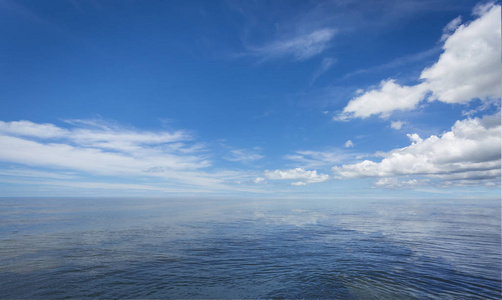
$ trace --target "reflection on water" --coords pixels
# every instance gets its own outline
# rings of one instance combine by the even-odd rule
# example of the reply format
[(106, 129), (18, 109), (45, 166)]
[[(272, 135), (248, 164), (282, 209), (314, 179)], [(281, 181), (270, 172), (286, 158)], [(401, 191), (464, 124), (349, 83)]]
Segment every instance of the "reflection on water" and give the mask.
[(0, 294), (2, 298), (326, 298), (362, 299), (375, 298), (499, 299), (501, 295), (501, 265), (500, 200), (349, 200), (294, 200), (226, 200), (94, 199), (0, 199)]

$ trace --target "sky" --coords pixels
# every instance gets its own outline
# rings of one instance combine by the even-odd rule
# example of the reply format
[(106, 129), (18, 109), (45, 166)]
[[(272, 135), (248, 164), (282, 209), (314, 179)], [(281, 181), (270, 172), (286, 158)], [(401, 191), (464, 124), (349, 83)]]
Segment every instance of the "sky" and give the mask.
[(0, 0), (0, 197), (104, 196), (290, 197), (318, 198), (461, 197), (500, 197), (501, 167), (501, 8), (497, 1), (438, 0), (220, 1), (114, 1), (80, 0), (25, 1)]

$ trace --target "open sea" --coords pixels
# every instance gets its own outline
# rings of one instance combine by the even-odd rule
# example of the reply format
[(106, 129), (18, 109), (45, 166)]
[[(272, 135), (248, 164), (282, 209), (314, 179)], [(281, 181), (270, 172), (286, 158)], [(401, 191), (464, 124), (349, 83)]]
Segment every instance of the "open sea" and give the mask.
[(191, 199), (62, 199), (4, 199), (0, 200), (0, 299), (123, 298), (234, 298), (401, 299), (501, 299), (501, 199), (484, 200), (348, 199), (245, 200)]

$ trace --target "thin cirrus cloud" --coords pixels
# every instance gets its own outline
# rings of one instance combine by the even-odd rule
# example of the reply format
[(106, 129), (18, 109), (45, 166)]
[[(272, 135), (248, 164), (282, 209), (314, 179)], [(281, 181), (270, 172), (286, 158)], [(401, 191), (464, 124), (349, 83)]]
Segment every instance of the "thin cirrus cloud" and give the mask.
[[(379, 162), (367, 160), (354, 164), (335, 166), (333, 170), (339, 178), (385, 177), (406, 176), (418, 176), (448, 184), (467, 184), (471, 183), (478, 184), (484, 183), (490, 185), (500, 183), (501, 143), (501, 128), (500, 113), (479, 118), (473, 118), (457, 121), (451, 129), (440, 136), (433, 135), (423, 141), (416, 133), (408, 135), (412, 143), (407, 147), (396, 149), (384, 154), (384, 159)], [(381, 186), (387, 183), (396, 185), (396, 179), (391, 180), (379, 180), (377, 185)], [(409, 181), (408, 183), (418, 183), (418, 181)]]
[(334, 117), (334, 120), (345, 121), (354, 118), (366, 118), (373, 115), (388, 118), (395, 110), (412, 110), (430, 94), (427, 100), (432, 101), (436, 100), (447, 103), (466, 103), (476, 99), (490, 101), (501, 97), (501, 74), (500, 70), (501, 60), (500, 54), (501, 50), (501, 7), (492, 3), (474, 8), (474, 13), (479, 18), (466, 25), (459, 25), (460, 19), (455, 19), (446, 26), (444, 39), (443, 52), (436, 63), (422, 71), (420, 78), (423, 82), (413, 86), (403, 86), (398, 84), (392, 79), (382, 81), (379, 87), (366, 92), (352, 99), (340, 114)]
[(310, 169), (330, 167), (345, 160), (350, 159), (354, 156), (346, 151), (334, 148), (327, 151), (321, 151), (303, 150), (297, 151), (293, 154), (286, 155), (285, 158), (294, 162), (296, 167), (298, 166), (304, 169)]
[(443, 34), (441, 37), (440, 41), (442, 42), (446, 40), (459, 26), (461, 24), (462, 20), (461, 16), (458, 16), (458, 17), (449, 22), (443, 29)]
[(0, 150), (0, 162), (19, 165), (34, 168), (44, 168), (51, 170), (82, 173), (94, 176), (154, 177), (171, 182), (187, 185), (226, 189), (225, 181), (240, 174), (214, 174), (204, 170), (212, 165), (203, 146), (196, 143), (191, 135), (182, 130), (157, 132), (143, 131), (107, 124), (106, 122), (90, 120), (76, 120), (68, 122), (75, 126), (67, 129), (51, 124), (41, 124), (28, 121), (8, 122), (0, 122), (0, 144), (4, 145)]
[(333, 65), (336, 61), (336, 60), (330, 57), (328, 57), (323, 59), (318, 69), (313, 73), (311, 81), (311, 85), (322, 75), (328, 71)]
[(21, 120), (23, 121), (4, 122), (0, 120), (0, 133), (3, 134), (16, 135), (29, 137), (42, 138), (40, 139), (49, 138), (58, 138), (63, 137), (69, 134), (68, 130), (58, 127), (52, 124), (42, 124), (34, 123), (29, 121)]
[(257, 161), (264, 158), (265, 157), (257, 152), (261, 149), (257, 148), (252, 148), (254, 149), (232, 149), (229, 151), (229, 155), (227, 155), (224, 159), (229, 161), (236, 162), (248, 163)]
[(292, 58), (297, 61), (304, 61), (322, 53), (330, 46), (330, 42), (336, 34), (336, 30), (329, 28), (323, 28), (307, 33), (298, 34), (288, 38), (281, 38), (262, 46), (247, 46), (249, 55), (257, 57), (262, 61), (283, 58)]
[(0, 134), (41, 139), (63, 139), (70, 140), (74, 143), (91, 147), (96, 147), (127, 151), (133, 149), (139, 145), (157, 144), (179, 142), (192, 140), (192, 138), (186, 131), (164, 132), (157, 133), (124, 129), (119, 126), (96, 120), (69, 120), (65, 122), (77, 126), (71, 130), (64, 128), (58, 127), (52, 124), (41, 124), (29, 121), (23, 120), (21, 121), (6, 122), (0, 121)]

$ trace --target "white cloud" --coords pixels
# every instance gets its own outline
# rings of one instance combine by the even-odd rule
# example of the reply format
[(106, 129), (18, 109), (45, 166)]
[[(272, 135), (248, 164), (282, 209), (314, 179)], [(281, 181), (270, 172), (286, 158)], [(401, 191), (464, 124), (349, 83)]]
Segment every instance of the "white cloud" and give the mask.
[(323, 182), (329, 179), (329, 175), (325, 174), (318, 174), (316, 170), (308, 171), (302, 168), (294, 168), (296, 169), (285, 170), (265, 171), (265, 175), (268, 179), (277, 180), (302, 180), (298, 182), (293, 182), (292, 185), (304, 185), (308, 183), (314, 183)]
[(199, 144), (195, 143), (190, 135), (183, 131), (165, 131), (157, 132), (136, 130), (94, 121), (71, 122), (75, 125), (81, 127), (61, 128), (52, 124), (39, 124), (27, 121), (0, 123), (0, 162), (15, 164), (32, 167), (39, 167), (59, 172), (68, 171), (93, 175), (145, 177), (163, 179), (168, 182), (186, 185), (204, 186), (216, 189), (226, 189), (225, 182), (230, 178), (235, 179), (239, 174), (212, 173), (202, 170), (211, 166), (206, 150)]
[(416, 179), (404, 180), (400, 180), (394, 177), (384, 177), (386, 178), (381, 178), (373, 185), (376, 187), (388, 188), (393, 189), (403, 189), (412, 188), (429, 184), (429, 180), (428, 179), (420, 180)]
[(13, 177), (24, 177), (22, 178), (31, 177), (35, 178), (54, 179), (72, 179), (76, 178), (75, 174), (68, 172), (49, 172), (37, 170), (22, 168), (13, 168), (9, 169), (0, 169), (0, 176)]
[(275, 41), (267, 45), (260, 47), (248, 47), (251, 55), (260, 57), (264, 60), (286, 57), (292, 57), (296, 60), (301, 61), (306, 60), (321, 53), (329, 47), (329, 43), (335, 35), (336, 31), (329, 28), (322, 29), (319, 29), (306, 34), (300, 34), (287, 39), (283, 39)]
[(297, 181), (299, 182), (295, 182), (291, 183), (291, 185), (296, 186), (302, 186), (306, 185), (306, 183), (301, 181)]
[(501, 137), (500, 112), (498, 114), (481, 118), (468, 119), (457, 121), (450, 131), (444, 133), (440, 136), (431, 136), (423, 141), (417, 134), (408, 135), (412, 142), (409, 146), (386, 153), (383, 160), (379, 162), (367, 160), (357, 163), (333, 168), (334, 172), (341, 178), (378, 177), (390, 177), (402, 175), (413, 175), (424, 176), (445, 181), (464, 180), (474, 180), (478, 182), (500, 182)]
[(391, 121), (391, 128), (393, 129), (400, 130), (405, 123), (401, 121)]
[(295, 166), (299, 166), (305, 169), (311, 169), (324, 167), (331, 166), (341, 162), (353, 156), (346, 151), (342, 151), (339, 149), (332, 149), (328, 151), (319, 151), (303, 150), (295, 152), (295, 154), (287, 155), (285, 157), (286, 159), (291, 160), (295, 162)]
[(328, 57), (323, 59), (319, 68), (313, 73), (311, 81), (311, 84), (319, 77), (326, 72), (332, 67), (335, 62), (336, 61), (332, 58)]
[(476, 5), (473, 9), (472, 12), (473, 15), (478, 16), (482, 16), (489, 12), (492, 8), (496, 7), (495, 2), (496, 1), (490, 1), (483, 3), (481, 2)]
[(446, 40), (458, 27), (461, 23), (462, 19), (461, 16), (458, 16), (458, 17), (449, 22), (443, 29), (443, 34), (440, 40), (442, 42)]
[(421, 143), (423, 141), (418, 134), (414, 133), (415, 134), (407, 134), (407, 135), (412, 142), (413, 143)]
[(256, 184), (261, 184), (265, 183), (265, 178), (261, 177), (256, 177), (258, 178), (253, 179), (253, 182)]
[(129, 129), (102, 121), (92, 120), (70, 120), (69, 123), (80, 127), (74, 128), (66, 138), (79, 145), (90, 147), (94, 147), (118, 151), (128, 152), (140, 150), (143, 146), (152, 145), (162, 145), (174, 148), (179, 148), (180, 150), (186, 146), (182, 142), (187, 142), (193, 139), (191, 135), (186, 132), (181, 130), (169, 132), (169, 131), (154, 132), (148, 131), (141, 131), (133, 129)]
[(39, 185), (55, 187), (66, 187), (84, 189), (101, 189), (122, 191), (141, 190), (159, 191), (180, 192), (185, 191), (181, 189), (175, 189), (162, 187), (158, 187), (149, 185), (135, 184), (108, 183), (104, 182), (75, 181), (42, 180), (44, 181), (18, 180), (10, 180), (0, 179), (0, 182), (4, 183), (26, 185)]
[(40, 138), (58, 138), (66, 136), (70, 133), (68, 130), (60, 128), (52, 124), (39, 124), (24, 120), (19, 121), (7, 122), (0, 121), (0, 134), (14, 135), (18, 135), (22, 136)]
[[(231, 183), (238, 181), (251, 182), (251, 177), (257, 177), (248, 172), (240, 171), (211, 170), (212, 163), (209, 159), (208, 150), (185, 131), (144, 131), (128, 128), (107, 122), (92, 120), (73, 120), (68, 122), (72, 127), (64, 128), (51, 124), (40, 124), (28, 121), (7, 122), (0, 123), (0, 161), (0, 182), (15, 183), (7, 178), (26, 177), (18, 181), (28, 183), (25, 178), (34, 178), (33, 184), (64, 187), (101, 188), (112, 189), (120, 186), (113, 183), (100, 185), (86, 183), (120, 178), (122, 183), (133, 180), (132, 184), (123, 184), (124, 189), (143, 189), (164, 192), (222, 191), (229, 192), (234, 191), (263, 193), (263, 190), (237, 186)], [(51, 178), (60, 180), (46, 181)], [(145, 184), (135, 185), (138, 181)], [(259, 179), (257, 183), (265, 183)]]
[(204, 156), (188, 155), (179, 155), (167, 152), (155, 147), (144, 147), (128, 153), (109, 152), (103, 149), (78, 146), (62, 143), (44, 143), (22, 139), (17, 137), (0, 136), (0, 144), (4, 145), (0, 150), (0, 161), (19, 164), (28, 166), (41, 167), (53, 169), (78, 171), (93, 175), (120, 176), (145, 176), (162, 178), (185, 184), (204, 186), (222, 187), (223, 178), (213, 175), (196, 170), (208, 167), (212, 164)]
[(459, 25), (460, 19), (456, 19), (446, 26), (445, 30), (448, 34), (443, 47), (443, 52), (436, 63), (430, 67), (423, 70), (420, 77), (423, 82), (413, 86), (401, 86), (393, 80), (382, 81), (378, 89), (373, 89), (350, 100), (342, 112), (332, 119), (343, 122), (356, 117), (365, 118), (375, 114), (386, 119), (391, 113), (397, 110), (412, 110), (425, 98), (428, 93), (432, 93), (428, 100), (436, 100), (448, 103), (466, 103), (474, 99), (489, 101), (500, 98), (501, 94), (501, 9), (499, 5), (489, 4), (475, 10), (480, 17), (469, 24)]
[(421, 79), (425, 80), (433, 94), (433, 98), (448, 103), (465, 103), (476, 98), (487, 99), (500, 98), (501, 92), (501, 7), (493, 5), (486, 9), (481, 17), (467, 25), (461, 25), (452, 35), (447, 38), (443, 47), (444, 51), (437, 63), (422, 72)]
[(349, 140), (345, 143), (345, 147), (347, 148), (352, 147), (354, 147), (354, 145), (352, 141), (350, 140)]
[(41, 124), (29, 121), (23, 120), (21, 121), (6, 122), (0, 121), (0, 134), (11, 136), (19, 136), (28, 138), (45, 139), (55, 139), (66, 140), (72, 143), (87, 147), (93, 147), (111, 150), (128, 152), (140, 149), (142, 145), (151, 145), (170, 144), (170, 146), (178, 146), (183, 149), (183, 144), (173, 142), (181, 142), (193, 140), (187, 132), (181, 130), (172, 132), (150, 132), (127, 129), (101, 121), (95, 120), (71, 120), (66, 122), (78, 126), (72, 129), (61, 128), (51, 124)]
[(428, 91), (426, 84), (421, 84), (414, 86), (403, 86), (396, 84), (394, 80), (389, 80), (387, 81), (382, 81), (379, 88), (368, 91), (361, 95), (351, 100), (340, 115), (335, 117), (335, 120), (343, 120), (358, 117), (365, 118), (374, 115), (378, 115), (383, 118), (389, 117), (392, 112), (396, 110), (413, 110), (425, 96)]
[(257, 149), (231, 149), (230, 151), (230, 155), (224, 158), (227, 159), (225, 160), (236, 162), (242, 162), (247, 163), (262, 159), (264, 156), (260, 154), (257, 153)]
[[(399, 69), (397, 68), (408, 66), (416, 62), (422, 61), (436, 55), (442, 51), (441, 47), (435, 46), (427, 50), (416, 53), (411, 54), (400, 57), (398, 57), (391, 61), (383, 64), (367, 68), (360, 69), (350, 72), (343, 76), (343, 78), (350, 78), (362, 74), (367, 74), (375, 72), (381, 72), (385, 70), (394, 69)], [(361, 94), (365, 91), (362, 89), (358, 89), (355, 94)]]

